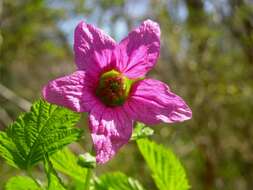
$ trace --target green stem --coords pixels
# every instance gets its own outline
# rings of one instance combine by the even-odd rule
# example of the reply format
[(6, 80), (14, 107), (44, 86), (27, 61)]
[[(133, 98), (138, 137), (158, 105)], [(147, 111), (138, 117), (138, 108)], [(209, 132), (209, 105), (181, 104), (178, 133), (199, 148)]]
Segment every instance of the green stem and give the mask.
[(90, 181), (92, 174), (92, 169), (88, 169), (87, 172), (85, 181), (84, 190), (89, 190), (90, 185)]
[(37, 178), (34, 178), (30, 170), (26, 170), (27, 175), (35, 182), (38, 187), (41, 187), (40, 183), (35, 179)]
[[(90, 188), (90, 183), (92, 175), (92, 170), (95, 168), (88, 168), (87, 171), (86, 177), (85, 181), (84, 190), (89, 190)], [(91, 154), (95, 153), (94, 152), (94, 146), (92, 146), (91, 150)]]

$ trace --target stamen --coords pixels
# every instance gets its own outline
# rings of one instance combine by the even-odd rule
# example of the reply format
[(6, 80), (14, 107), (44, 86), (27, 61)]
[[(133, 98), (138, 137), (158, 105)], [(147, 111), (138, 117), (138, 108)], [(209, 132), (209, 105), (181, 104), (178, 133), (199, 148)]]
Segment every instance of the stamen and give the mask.
[(104, 73), (100, 78), (100, 80), (97, 88), (96, 89), (96, 94), (102, 102), (106, 105), (110, 107), (113, 107), (123, 105), (129, 94), (133, 81), (124, 76), (120, 73), (114, 70)]

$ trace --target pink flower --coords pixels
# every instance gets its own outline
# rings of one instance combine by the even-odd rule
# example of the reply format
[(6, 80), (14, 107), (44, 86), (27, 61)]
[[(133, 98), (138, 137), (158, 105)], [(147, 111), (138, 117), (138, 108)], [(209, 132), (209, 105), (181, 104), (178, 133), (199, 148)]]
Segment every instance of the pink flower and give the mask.
[(138, 121), (148, 124), (157, 124), (161, 122), (171, 123), (184, 121), (190, 119), (192, 115), (191, 110), (181, 98), (170, 91), (169, 87), (163, 82), (153, 79), (144, 79), (145, 75), (153, 68), (159, 56), (160, 48), (160, 29), (158, 24), (150, 20), (146, 20), (137, 28), (118, 44), (101, 30), (84, 22), (80, 22), (75, 30), (74, 43), (75, 60), (78, 70), (70, 75), (59, 78), (52, 81), (43, 89), (43, 97), (49, 102), (63, 106), (77, 112), (88, 112), (89, 116), (89, 126), (96, 153), (96, 158), (98, 163), (105, 163), (113, 157), (120, 147), (127, 143), (131, 136), (134, 121)]

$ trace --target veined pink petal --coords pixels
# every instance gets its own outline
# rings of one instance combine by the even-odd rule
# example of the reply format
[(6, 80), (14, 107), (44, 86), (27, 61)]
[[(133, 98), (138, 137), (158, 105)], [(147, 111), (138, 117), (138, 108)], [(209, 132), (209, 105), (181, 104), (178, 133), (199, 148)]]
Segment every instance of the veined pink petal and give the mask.
[(119, 46), (116, 47), (115, 52), (118, 58), (116, 62), (116, 66), (118, 69), (120, 71), (130, 78), (137, 78), (145, 76), (146, 73), (153, 68), (159, 56), (160, 48), (160, 29), (158, 24), (150, 20), (146, 20), (137, 28), (131, 32), (130, 32), (128, 36), (120, 42)]
[[(156, 124), (161, 122), (172, 123), (186, 120), (192, 118), (192, 112), (185, 102), (178, 96), (172, 93), (167, 85), (159, 81), (150, 79), (141, 80), (133, 84), (129, 96), (122, 106), (120, 103), (125, 97), (125, 87), (115, 88), (115, 81), (121, 81), (122, 76), (118, 76), (120, 80), (117, 79), (109, 73), (100, 78), (102, 73), (112, 70), (118, 71), (130, 79), (134, 79), (144, 77), (154, 66), (159, 56), (160, 48), (160, 29), (158, 24), (150, 20), (146, 20), (117, 45), (113, 39), (101, 30), (84, 22), (80, 22), (75, 30), (74, 39), (75, 62), (79, 70), (70, 75), (59, 78), (48, 83), (43, 89), (43, 95), (44, 99), (51, 103), (66, 107), (77, 112), (89, 112), (89, 126), (96, 153), (96, 159), (98, 163), (104, 163), (111, 159), (122, 146), (128, 142), (131, 136), (133, 123), (135, 121), (140, 121), (147, 124)], [(117, 107), (112, 107), (103, 99), (106, 93), (109, 93), (109, 100), (117, 98), (118, 93), (122, 96)], [(115, 89), (120, 91), (115, 93)], [(105, 94), (100, 92), (101, 91), (106, 92)]]
[(192, 113), (190, 109), (184, 101), (180, 97), (169, 91), (169, 87), (165, 84), (157, 80), (151, 79), (146, 79), (138, 82), (134, 85), (131, 92), (131, 96), (125, 104), (124, 107), (126, 111), (127, 109), (128, 114), (136, 120), (148, 124), (157, 124), (162, 121), (168, 123), (180, 122), (186, 120), (190, 119), (192, 117)]
[(96, 100), (96, 97), (92, 94), (93, 82), (92, 78), (91, 78), (87, 75), (85, 71), (77, 71), (73, 73), (73, 74), (59, 78), (49, 82), (43, 89), (43, 95), (44, 99), (51, 103), (66, 107), (74, 111), (79, 112), (83, 112), (90, 111), (93, 105)]
[(124, 110), (120, 107), (116, 108), (112, 108), (106, 107), (100, 103), (97, 103), (94, 107), (90, 113), (89, 118), (89, 125), (93, 142), (95, 146), (96, 154), (96, 159), (98, 163), (102, 164), (110, 160), (116, 153), (119, 149), (121, 147), (128, 142), (131, 136), (132, 132), (132, 126), (133, 122), (126, 114)]
[[(76, 66), (77, 64), (78, 69), (83, 70), (95, 70), (94, 72), (104, 67), (108, 64), (111, 62), (103, 59), (107, 56), (109, 56), (108, 60), (109, 58), (110, 60), (111, 51), (114, 49), (115, 45), (115, 41), (101, 30), (93, 26), (82, 21), (78, 25), (75, 30), (74, 37), (74, 47)], [(100, 57), (99, 59), (97, 58), (102, 56), (103, 61), (100, 61)]]

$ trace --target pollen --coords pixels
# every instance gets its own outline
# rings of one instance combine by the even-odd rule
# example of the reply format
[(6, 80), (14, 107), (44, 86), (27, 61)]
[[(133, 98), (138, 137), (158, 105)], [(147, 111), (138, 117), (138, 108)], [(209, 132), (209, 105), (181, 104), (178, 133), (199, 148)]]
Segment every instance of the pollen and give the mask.
[(99, 83), (96, 89), (96, 95), (106, 106), (110, 107), (114, 107), (118, 106), (123, 105), (125, 101), (128, 97), (132, 83), (132, 80), (131, 80), (124, 76), (120, 73), (114, 70), (113, 70), (103, 73), (100, 78)]

